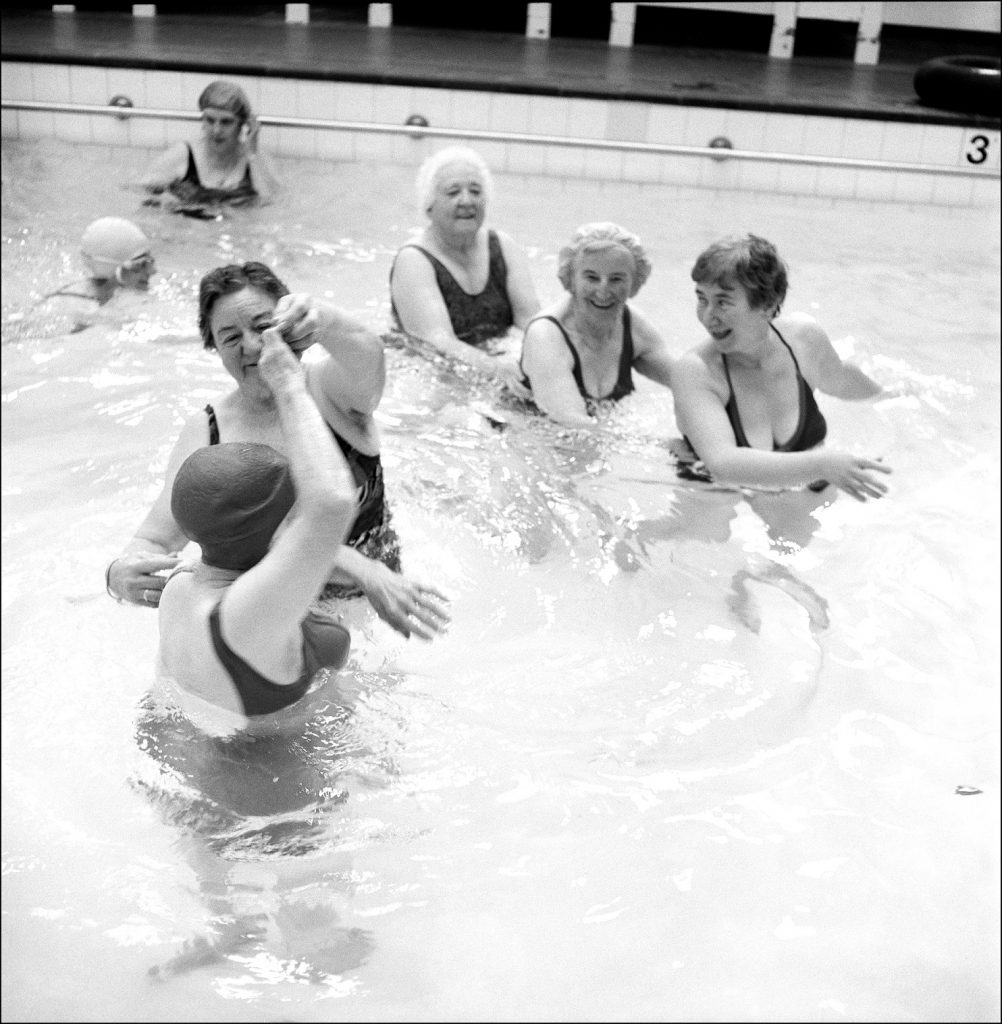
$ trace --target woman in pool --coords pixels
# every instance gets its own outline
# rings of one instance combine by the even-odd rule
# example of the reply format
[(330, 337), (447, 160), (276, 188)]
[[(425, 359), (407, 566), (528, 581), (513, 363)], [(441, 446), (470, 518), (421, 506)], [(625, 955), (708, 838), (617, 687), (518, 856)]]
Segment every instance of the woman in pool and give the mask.
[(523, 252), (506, 233), (485, 227), (486, 210), (493, 188), (490, 171), (476, 152), (462, 147), (449, 147), (430, 156), (419, 170), (416, 185), (419, 208), (430, 220), (417, 241), (400, 247), (390, 272), (392, 314), (397, 328), (501, 381), (523, 396), (515, 359), (498, 353), (490, 341), (504, 337), (513, 327), (523, 329), (540, 307)]
[(193, 144), (184, 142), (173, 145), (151, 166), (141, 183), (154, 198), (147, 201), (149, 205), (161, 205), (166, 209), (192, 216), (214, 217), (221, 205), (242, 206), (254, 200), (269, 201), (280, 186), (267, 158), (259, 149), (260, 127), (253, 113), (247, 95), (238, 85), (219, 79), (209, 84), (199, 97), (198, 104), (202, 114), (202, 134)]
[(341, 625), (309, 611), (336, 565), (339, 545), (347, 536), (358, 511), (355, 482), (345, 458), (314, 403), (303, 366), (278, 330), (271, 328), (260, 333), (255, 370), (260, 390), (269, 394), (285, 456), (267, 444), (235, 442), (197, 448), (180, 464), (171, 489), (171, 510), (183, 535), (201, 546), (200, 560), (175, 570), (165, 584), (159, 609), (160, 668), (180, 689), (218, 707), (252, 718), (275, 714), (298, 702), (309, 690), (320, 669), (340, 669), (347, 658), (351, 637)]
[(606, 222), (583, 224), (559, 253), (558, 276), (568, 294), (531, 321), (525, 332), (521, 362), (524, 380), (537, 406), (555, 420), (566, 425), (592, 425), (598, 402), (617, 401), (633, 391), (633, 369), (666, 386), (671, 386), (674, 361), (659, 333), (641, 312), (628, 304), (648, 278), (652, 268), (638, 237), (618, 225)]
[(156, 608), (164, 586), (163, 571), (175, 568), (185, 536), (171, 511), (170, 494), (180, 464), (196, 449), (230, 441), (268, 444), (282, 452), (283, 442), (274, 396), (261, 378), (259, 366), (264, 330), (279, 327), (297, 358), (316, 341), (327, 351), (303, 368), (307, 387), (350, 468), (360, 495), (358, 512), (339, 550), (325, 598), (366, 596), (381, 618), (408, 638), (412, 632), (428, 640), (446, 621), (441, 604), (445, 599), (439, 592), (399, 574), (399, 547), (385, 503), (378, 433), (372, 414), (381, 397), (384, 381), (384, 357), (380, 337), (333, 307), (314, 303), (307, 295), (293, 295), (267, 266), (254, 262), (217, 268), (202, 278), (199, 295), (199, 328), (206, 348), (217, 350), (227, 371), (238, 386), (188, 419), (169, 458), (164, 488), (123, 554), (109, 565), (106, 575), (108, 593), (119, 599)]
[(800, 313), (777, 319), (787, 291), (787, 269), (773, 244), (752, 234), (716, 241), (698, 257), (690, 275), (696, 283), (697, 317), (710, 336), (678, 361), (673, 386), (676, 416), (692, 453), (681, 450), (681, 459), (699, 459), (712, 480), (731, 485), (778, 489), (808, 485), (818, 491), (830, 483), (862, 501), (883, 496), (888, 488), (876, 475), (890, 473), (889, 467), (875, 460), (821, 447), (828, 428), (814, 398), (815, 389), (845, 400), (862, 400), (879, 396), (884, 389), (855, 365), (840, 358), (826, 334), (813, 319)]
[(44, 296), (41, 302), (60, 301), (46, 306), (44, 315), (59, 320), (68, 315), (72, 322), (68, 333), (76, 333), (87, 328), (95, 321), (97, 310), (105, 306), (119, 291), (146, 292), (155, 267), (150, 242), (140, 228), (130, 220), (117, 217), (102, 217), (89, 224), (81, 237), (81, 252), (88, 276), (68, 284)]

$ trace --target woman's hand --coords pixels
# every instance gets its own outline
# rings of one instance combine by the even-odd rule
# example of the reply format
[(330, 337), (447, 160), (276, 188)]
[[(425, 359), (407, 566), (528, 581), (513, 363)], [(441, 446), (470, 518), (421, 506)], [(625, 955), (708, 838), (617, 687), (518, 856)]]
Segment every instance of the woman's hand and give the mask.
[(298, 356), (286, 342), (280, 330), (274, 326), (262, 332), (262, 347), (258, 362), (258, 368), (261, 378), (275, 394), (298, 384), (301, 388), (305, 386), (305, 373)]
[(245, 123), (246, 132), (245, 143), (248, 153), (253, 154), (257, 153), (260, 130), (260, 125), (255, 116), (251, 113)]
[(321, 325), (321, 315), (310, 295), (301, 293), (280, 296), (274, 311), (274, 325), (280, 331), (288, 346), (295, 352), (303, 352), (315, 342), (314, 334)]
[(373, 562), (365, 576), (360, 582), (366, 596), (379, 616), (395, 630), (408, 639), (412, 633), (428, 641), (442, 631), (450, 619), (444, 608), (449, 603), (447, 598), (435, 588), (415, 581), (390, 569), (379, 562)]
[(159, 604), (167, 578), (159, 573), (175, 569), (181, 560), (179, 556), (162, 552), (140, 551), (127, 553), (114, 560), (108, 568), (106, 581), (109, 594), (124, 602), (156, 608)]
[(875, 473), (890, 474), (892, 470), (881, 462), (841, 452), (826, 453), (826, 463), (830, 466), (824, 470), (824, 478), (849, 494), (861, 503), (869, 498), (881, 498), (887, 493), (888, 487), (874, 475)]
[(523, 375), (516, 359), (512, 356), (502, 355), (494, 358), (494, 374), (501, 384), (518, 397), (524, 399), (532, 399), (532, 393), (523, 383)]

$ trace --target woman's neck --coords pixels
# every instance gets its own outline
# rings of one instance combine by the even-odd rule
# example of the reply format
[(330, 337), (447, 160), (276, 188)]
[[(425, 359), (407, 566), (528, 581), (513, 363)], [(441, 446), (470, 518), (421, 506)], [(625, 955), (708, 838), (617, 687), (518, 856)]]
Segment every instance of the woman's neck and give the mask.
[(597, 350), (604, 348), (615, 337), (621, 318), (621, 312), (617, 311), (617, 316), (604, 315), (599, 318), (586, 309), (582, 309), (572, 302), (564, 319), (571, 330), (586, 347)]
[(430, 224), (427, 229), (427, 238), (432, 248), (436, 248), (445, 255), (461, 264), (468, 263), (475, 251), (480, 235), (480, 229), (471, 234), (446, 231), (434, 224)]

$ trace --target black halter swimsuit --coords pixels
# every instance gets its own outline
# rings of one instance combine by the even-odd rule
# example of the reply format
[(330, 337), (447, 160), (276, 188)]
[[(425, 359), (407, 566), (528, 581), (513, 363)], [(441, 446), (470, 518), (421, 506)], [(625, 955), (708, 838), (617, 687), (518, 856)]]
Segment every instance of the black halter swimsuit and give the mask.
[[(507, 268), (499, 238), (494, 230), (488, 232), (489, 270), (487, 282), (480, 293), (472, 295), (463, 290), (453, 275), (443, 263), (422, 246), (412, 244), (401, 248), (414, 248), (423, 253), (433, 266), (438, 286), (448, 311), (453, 331), (458, 339), (473, 346), (481, 346), (490, 339), (503, 336), (514, 324), (514, 316), (507, 290)], [(391, 301), (391, 311), (396, 329), (403, 331), (397, 312)], [(389, 275), (392, 283), (393, 267)]]

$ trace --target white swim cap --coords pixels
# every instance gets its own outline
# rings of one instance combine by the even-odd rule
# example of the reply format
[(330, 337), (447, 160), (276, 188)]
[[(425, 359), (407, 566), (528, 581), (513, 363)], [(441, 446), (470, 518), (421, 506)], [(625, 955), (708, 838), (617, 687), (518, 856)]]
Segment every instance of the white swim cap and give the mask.
[(131, 220), (115, 217), (105, 217), (94, 221), (84, 231), (81, 241), (82, 252), (95, 277), (102, 278), (114, 278), (117, 268), (150, 251), (150, 242), (143, 233)]

